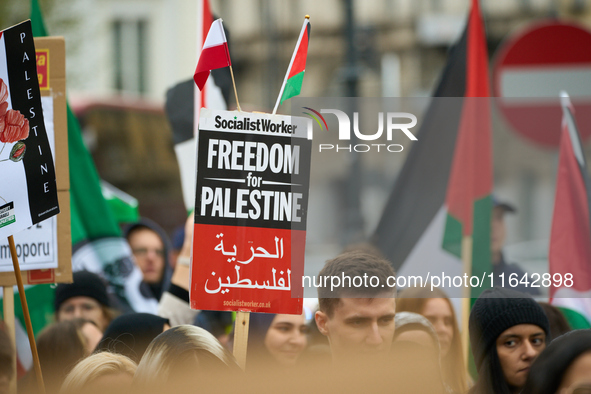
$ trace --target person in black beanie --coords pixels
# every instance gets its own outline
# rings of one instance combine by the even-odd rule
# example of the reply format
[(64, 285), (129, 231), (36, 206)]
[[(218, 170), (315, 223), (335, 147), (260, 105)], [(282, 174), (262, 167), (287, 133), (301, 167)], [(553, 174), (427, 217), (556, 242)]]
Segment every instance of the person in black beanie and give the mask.
[(533, 362), (546, 346), (546, 337), (550, 334), (549, 322), (542, 308), (529, 296), (511, 289), (503, 288), (495, 288), (484, 291), (474, 304), (469, 319), (469, 330), (471, 347), (479, 377), (475, 385), (469, 392), (475, 394), (506, 394), (519, 393), (525, 384), (529, 370)]
[(101, 331), (104, 331), (114, 317), (115, 311), (110, 308), (110, 303), (105, 282), (96, 274), (86, 271), (73, 272), (73, 283), (69, 284), (58, 284), (55, 291), (54, 308), (57, 321), (72, 320), (80, 317), (93, 321)]

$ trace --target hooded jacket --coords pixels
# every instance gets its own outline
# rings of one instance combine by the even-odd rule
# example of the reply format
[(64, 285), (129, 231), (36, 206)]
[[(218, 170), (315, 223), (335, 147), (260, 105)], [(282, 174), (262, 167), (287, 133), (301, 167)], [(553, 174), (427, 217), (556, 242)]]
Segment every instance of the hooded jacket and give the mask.
[(137, 222), (127, 225), (124, 229), (125, 238), (128, 240), (131, 233), (141, 228), (146, 228), (155, 232), (160, 238), (163, 244), (164, 250), (164, 265), (162, 278), (160, 283), (153, 284), (149, 284), (143, 281), (140, 286), (140, 291), (144, 297), (160, 300), (162, 294), (169, 288), (172, 275), (172, 268), (170, 264), (169, 257), (171, 249), (171, 243), (165, 231), (155, 222), (147, 218), (139, 218), (141, 219)]

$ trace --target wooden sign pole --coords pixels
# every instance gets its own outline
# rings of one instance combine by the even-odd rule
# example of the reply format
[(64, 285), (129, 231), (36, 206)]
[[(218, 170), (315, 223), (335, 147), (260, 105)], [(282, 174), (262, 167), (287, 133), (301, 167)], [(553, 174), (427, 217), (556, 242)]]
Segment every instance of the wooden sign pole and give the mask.
[(27, 303), (18, 260), (14, 239), (12, 235), (8, 237), (9, 245), (16, 279), (23, 313), (25, 320), (26, 328), (33, 358), (39, 392), (41, 394), (45, 394), (45, 389), (35, 340)]
[(234, 334), (234, 338), (233, 353), (241, 369), (245, 371), (246, 365), (247, 346), (248, 340), (249, 326), (250, 312), (237, 312), (236, 316)]
[[(470, 339), (469, 334), (469, 317), (471, 309), (471, 288), (468, 286), (463, 288), (462, 311), (462, 326), (461, 337), (464, 355), (463, 353), (465, 365), (468, 366), (469, 364)], [(462, 257), (464, 269), (464, 273), (470, 277), (472, 273), (472, 255), (473, 241), (471, 236), (464, 236), (462, 239)]]
[(13, 367), (13, 372), (9, 389), (9, 393), (16, 394), (17, 366), (16, 344), (15, 333), (14, 297), (14, 291), (12, 286), (3, 286), (3, 306), (4, 316), (3, 316), (8, 336), (14, 346), (14, 357), (12, 361)]

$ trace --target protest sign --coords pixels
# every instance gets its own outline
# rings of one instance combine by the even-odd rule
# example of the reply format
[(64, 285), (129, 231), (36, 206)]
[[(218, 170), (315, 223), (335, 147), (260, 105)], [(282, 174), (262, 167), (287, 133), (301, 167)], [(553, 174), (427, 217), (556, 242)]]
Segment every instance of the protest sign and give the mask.
[[(57, 223), (54, 217), (18, 233), (14, 236), (15, 240), (17, 254), (21, 270), (40, 269), (57, 268)], [(3, 240), (0, 244), (0, 270), (6, 272), (13, 272), (12, 262), (7, 241)]]
[[(9, 335), (12, 339), (16, 338), (12, 329), (14, 321), (12, 288), (10, 285), (15, 282), (18, 286), (19, 294), (37, 379), (39, 392), (45, 393), (39, 360), (30, 316), (25, 294), (23, 277), (18, 260), (18, 253), (13, 234), (51, 218), (59, 213), (58, 194), (54, 159), (45, 126), (37, 68), (37, 59), (30, 20), (0, 32), (0, 144), (0, 162), (5, 164), (0, 176), (0, 239), (7, 237), (13, 268), (14, 282), (4, 284), (3, 293), (7, 300), (4, 304), (5, 317), (10, 322)], [(54, 281), (42, 272), (41, 277), (50, 282)], [(5, 148), (8, 153), (6, 159), (2, 155)], [(22, 244), (20, 254), (23, 255), (24, 248)], [(38, 242), (37, 251), (42, 242)]]
[(303, 273), (311, 152), (311, 140), (307, 139), (307, 119), (294, 117), (233, 111), (212, 110), (201, 108), (197, 149), (197, 170), (194, 233), (190, 291), (192, 309), (298, 314), (302, 312), (302, 291), (301, 280)]
[[(72, 278), (69, 198), (69, 178), (67, 128), (66, 124), (65, 67), (65, 42), (63, 37), (43, 37), (34, 39), (37, 69), (44, 123), (48, 141), (54, 161), (60, 214), (14, 235), (16, 249), (22, 274), (24, 284), (54, 283), (71, 282)], [(8, 249), (8, 240), (0, 238), (0, 285), (5, 286), (16, 284), (12, 263)]]
[(53, 216), (59, 213), (56, 177), (52, 155), (44, 124), (39, 85), (37, 79), (36, 56), (30, 20), (0, 32), (0, 165), (2, 169), (0, 177), (0, 239), (7, 237)]

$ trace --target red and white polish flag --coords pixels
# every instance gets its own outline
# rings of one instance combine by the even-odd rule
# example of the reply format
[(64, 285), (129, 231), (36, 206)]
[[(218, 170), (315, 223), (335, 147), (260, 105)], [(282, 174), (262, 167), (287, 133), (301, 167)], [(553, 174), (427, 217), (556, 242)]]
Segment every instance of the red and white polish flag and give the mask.
[(194, 80), (199, 89), (202, 90), (209, 76), (211, 70), (231, 66), (231, 62), (228, 49), (227, 40), (224, 32), (221, 18), (213, 22), (207, 35), (196, 69), (194, 76)]

